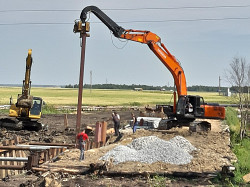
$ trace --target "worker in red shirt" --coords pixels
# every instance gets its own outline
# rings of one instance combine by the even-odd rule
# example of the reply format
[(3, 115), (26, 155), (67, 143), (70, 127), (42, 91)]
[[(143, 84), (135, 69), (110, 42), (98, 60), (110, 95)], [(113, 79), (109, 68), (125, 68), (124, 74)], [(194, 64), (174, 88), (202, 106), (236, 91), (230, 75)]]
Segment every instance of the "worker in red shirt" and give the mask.
[(88, 138), (89, 140), (87, 133), (86, 135), (85, 130), (82, 131), (82, 132), (77, 135), (77, 139), (79, 144), (80, 154), (80, 161), (84, 160), (84, 153), (86, 141), (88, 141)]

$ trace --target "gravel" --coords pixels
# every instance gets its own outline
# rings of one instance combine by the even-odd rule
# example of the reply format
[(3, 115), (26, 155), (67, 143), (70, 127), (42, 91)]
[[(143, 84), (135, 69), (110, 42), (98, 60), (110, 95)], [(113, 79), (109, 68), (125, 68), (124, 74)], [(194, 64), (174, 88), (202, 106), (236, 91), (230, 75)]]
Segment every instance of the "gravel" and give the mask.
[(100, 160), (108, 160), (112, 158), (114, 164), (118, 164), (124, 162), (132, 161), (139, 162), (148, 163), (150, 164), (156, 162), (163, 162), (177, 165), (186, 164), (190, 163), (193, 157), (190, 154), (192, 151), (197, 149), (187, 140), (181, 136), (177, 136), (173, 138), (168, 141), (163, 140), (155, 136), (149, 136), (145, 137), (141, 137), (134, 140), (129, 144), (125, 146), (123, 145), (119, 145), (105, 154)]

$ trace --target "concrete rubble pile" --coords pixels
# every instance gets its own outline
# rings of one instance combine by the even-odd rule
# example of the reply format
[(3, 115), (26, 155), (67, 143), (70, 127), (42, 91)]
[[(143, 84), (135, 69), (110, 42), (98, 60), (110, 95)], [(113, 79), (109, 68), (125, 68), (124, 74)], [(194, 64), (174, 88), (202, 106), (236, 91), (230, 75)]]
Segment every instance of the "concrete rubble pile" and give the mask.
[(156, 162), (163, 162), (177, 165), (186, 164), (190, 163), (193, 157), (189, 154), (196, 149), (188, 140), (181, 136), (177, 136), (173, 138), (168, 141), (163, 140), (155, 136), (148, 136), (146, 137), (141, 137), (134, 140), (129, 144), (125, 146), (123, 145), (119, 145), (105, 154), (100, 160), (104, 160), (108, 161), (108, 160), (112, 159), (114, 164), (119, 164), (119, 163), (132, 161), (137, 162), (148, 163), (150, 164)]

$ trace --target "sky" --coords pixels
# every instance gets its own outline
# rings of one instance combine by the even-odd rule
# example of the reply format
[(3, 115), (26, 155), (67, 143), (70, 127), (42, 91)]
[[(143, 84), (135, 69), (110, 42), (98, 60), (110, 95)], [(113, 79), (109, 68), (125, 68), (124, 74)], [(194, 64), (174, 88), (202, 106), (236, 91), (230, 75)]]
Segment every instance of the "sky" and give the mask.
[[(221, 86), (229, 86), (225, 78), (225, 71), (229, 70), (229, 65), (234, 57), (244, 57), (249, 64), (250, 60), (250, 0), (244, 0), (188, 0), (177, 0), (173, 1), (167, 0), (130, 0), (126, 1), (114, 0), (52, 0), (45, 0), (41, 1), (35, 0), (0, 0), (0, 84), (22, 84), (25, 71), (25, 60), (28, 53), (28, 49), (32, 49), (33, 63), (31, 73), (32, 84), (39, 85), (56, 85), (79, 84), (79, 79), (81, 51), (79, 33), (73, 33), (74, 21), (79, 19), (82, 9), (91, 5), (97, 6), (119, 25), (126, 29), (147, 30), (157, 34), (166, 47), (180, 62), (186, 77), (187, 86), (197, 85), (218, 86), (220, 75), (221, 79)], [(171, 74), (149, 48), (146, 44), (142, 44), (131, 41), (118, 40), (109, 30), (94, 14), (90, 13), (87, 18), (90, 23), (90, 37), (87, 38), (85, 59), (84, 84), (103, 84), (107, 83), (116, 84), (142, 84), (156, 86), (173, 86), (173, 79)]]

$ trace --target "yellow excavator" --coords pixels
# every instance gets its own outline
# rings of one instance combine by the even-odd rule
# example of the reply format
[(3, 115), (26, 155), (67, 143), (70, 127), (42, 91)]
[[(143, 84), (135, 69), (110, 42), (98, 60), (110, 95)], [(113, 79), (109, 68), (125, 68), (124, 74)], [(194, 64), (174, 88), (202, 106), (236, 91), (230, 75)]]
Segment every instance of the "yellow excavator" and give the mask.
[(6, 118), (0, 119), (0, 126), (3, 127), (10, 129), (18, 130), (23, 129), (32, 129), (39, 130), (42, 128), (42, 124), (37, 121), (41, 118), (42, 110), (42, 106), (43, 102), (42, 98), (30, 95), (31, 85), (30, 77), (31, 73), (31, 68), (33, 59), (32, 58), (32, 51), (30, 48), (28, 51), (28, 55), (26, 59), (26, 64), (25, 79), (23, 80), (22, 93), (23, 94), (18, 94), (17, 101), (15, 104), (11, 104), (9, 112), (9, 117), (14, 117), (12, 118)]

